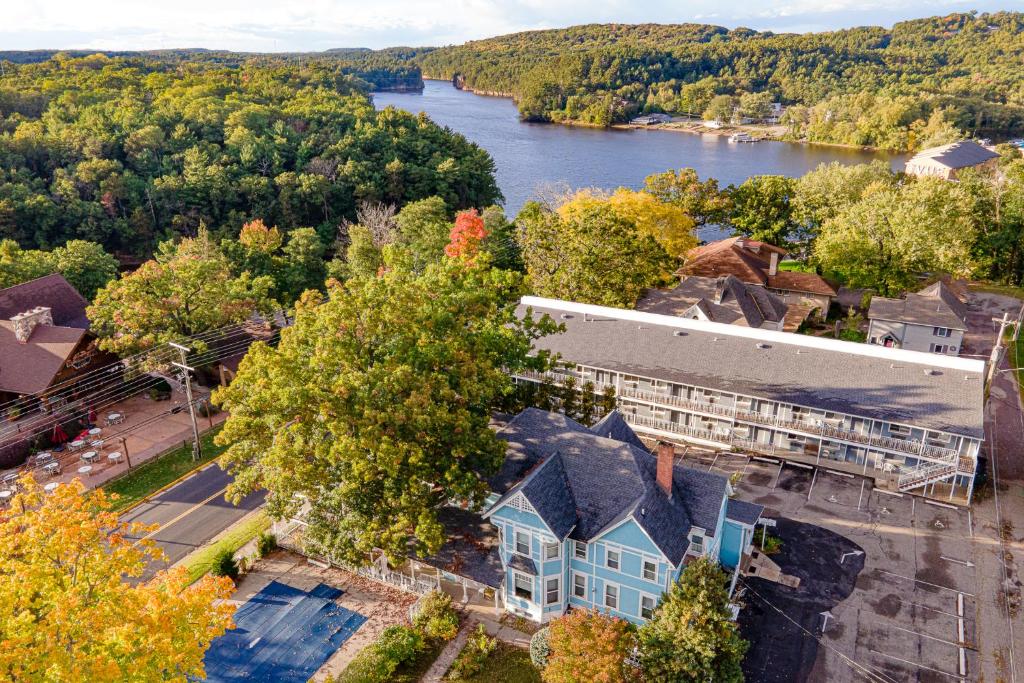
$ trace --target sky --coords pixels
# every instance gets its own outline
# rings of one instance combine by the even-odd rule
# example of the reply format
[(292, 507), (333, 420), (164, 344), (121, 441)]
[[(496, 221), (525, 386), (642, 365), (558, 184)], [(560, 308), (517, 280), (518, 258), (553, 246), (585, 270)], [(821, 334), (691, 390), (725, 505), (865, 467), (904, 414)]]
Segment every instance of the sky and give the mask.
[(339, 47), (369, 47), (445, 45), (523, 30), (560, 27), (586, 23), (695, 22), (784, 32), (805, 32), (864, 25), (891, 25), (899, 20), (964, 11), (1024, 10), (1023, 0), (775, 0), (163, 0), (4, 0), (0, 33), (0, 50), (53, 49), (139, 50), (200, 47), (241, 51), (317, 51)]

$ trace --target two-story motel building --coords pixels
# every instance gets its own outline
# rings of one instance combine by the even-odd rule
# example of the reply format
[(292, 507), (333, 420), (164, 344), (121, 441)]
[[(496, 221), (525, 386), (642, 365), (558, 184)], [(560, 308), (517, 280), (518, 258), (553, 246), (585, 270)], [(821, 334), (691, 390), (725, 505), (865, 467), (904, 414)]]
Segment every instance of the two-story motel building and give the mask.
[[(536, 297), (524, 297), (519, 311), (550, 315), (566, 331), (540, 339), (537, 346), (557, 353), (564, 368), (550, 374), (556, 383), (570, 374), (582, 382), (593, 382), (597, 391), (613, 385), (621, 412), (634, 430), (643, 435), (780, 458), (874, 478), (877, 487), (962, 503), (970, 503), (983, 429), (985, 363), (978, 360), (945, 356)], [(519, 380), (540, 381), (541, 376), (521, 375)]]

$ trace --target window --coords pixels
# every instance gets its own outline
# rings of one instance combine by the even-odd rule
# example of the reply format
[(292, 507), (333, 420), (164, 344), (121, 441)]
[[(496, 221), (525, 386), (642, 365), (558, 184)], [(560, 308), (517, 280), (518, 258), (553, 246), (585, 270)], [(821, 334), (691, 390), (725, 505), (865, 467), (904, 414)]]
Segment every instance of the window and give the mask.
[(587, 599), (587, 595), (586, 584), (587, 580), (585, 575), (574, 573), (573, 576), (573, 594), (576, 598)]
[(947, 338), (951, 337), (952, 333), (952, 329), (948, 328), (938, 327), (933, 327), (933, 335), (939, 337), (943, 337)]
[(517, 554), (529, 556), (530, 554), (530, 535), (528, 532), (516, 530), (515, 535), (515, 550)]
[(533, 581), (531, 576), (515, 573), (514, 576), (514, 593), (516, 597), (522, 598), (531, 601), (533, 600)]
[(545, 588), (545, 604), (550, 605), (560, 603), (560, 594), (559, 577), (546, 579)]
[(691, 549), (696, 553), (703, 553), (703, 535), (696, 533), (690, 535)]
[(652, 596), (641, 595), (640, 612), (640, 616), (645, 619), (651, 619), (653, 616), (655, 605), (655, 600)]
[(643, 566), (642, 573), (645, 580), (653, 582), (657, 582), (657, 567), (656, 563), (648, 560), (643, 560)]
[(552, 560), (560, 558), (560, 544), (556, 542), (546, 542), (544, 545), (544, 555), (543, 553), (544, 560)]
[(942, 344), (936, 344), (932, 343), (934, 344), (930, 344), (930, 352), (942, 354), (946, 354), (950, 346)]
[(580, 541), (574, 541), (574, 554), (576, 558), (587, 560), (587, 543)]
[(606, 566), (611, 569), (619, 570), (620, 566), (620, 555), (619, 551), (611, 550), (607, 550), (606, 557)]
[(910, 428), (902, 425), (890, 424), (889, 427), (889, 435), (893, 437), (904, 438), (909, 437), (911, 432)]
[(605, 606), (611, 609), (617, 609), (618, 605), (618, 587), (612, 585), (606, 584), (605, 589)]

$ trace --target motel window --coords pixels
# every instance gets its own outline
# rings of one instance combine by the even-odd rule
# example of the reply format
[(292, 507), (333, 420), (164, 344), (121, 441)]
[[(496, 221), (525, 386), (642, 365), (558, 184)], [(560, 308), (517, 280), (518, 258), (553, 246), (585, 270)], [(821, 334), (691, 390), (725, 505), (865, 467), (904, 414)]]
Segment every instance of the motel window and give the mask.
[(611, 609), (618, 609), (618, 587), (613, 585), (606, 584), (605, 589), (605, 606)]
[(690, 535), (691, 549), (696, 553), (703, 553), (703, 535), (696, 533)]
[(587, 599), (586, 580), (587, 582), (586, 576), (581, 574), (573, 574), (573, 595), (578, 598)]
[(533, 600), (533, 581), (530, 576), (516, 573), (514, 575), (514, 593), (516, 597), (525, 599), (531, 601)]
[(641, 596), (640, 612), (640, 616), (645, 619), (650, 619), (653, 617), (655, 605), (655, 599), (650, 596)]
[(559, 591), (559, 577), (546, 579), (545, 588), (545, 604), (549, 605), (560, 603)]
[(620, 555), (619, 551), (611, 550), (607, 550), (606, 559), (606, 567), (612, 569), (619, 570), (620, 566)]
[(556, 542), (546, 542), (544, 545), (544, 560), (552, 560), (560, 558), (560, 544)]
[(574, 551), (575, 557), (580, 559), (587, 560), (587, 543), (580, 541), (574, 541)]
[(642, 573), (645, 580), (653, 582), (657, 582), (657, 567), (656, 563), (648, 560), (644, 560)]
[(933, 327), (933, 335), (939, 337), (944, 337), (946, 338), (951, 337), (952, 331), (950, 328), (938, 327)]
[(515, 549), (517, 554), (529, 556), (530, 554), (530, 536), (528, 532), (516, 530), (515, 535)]

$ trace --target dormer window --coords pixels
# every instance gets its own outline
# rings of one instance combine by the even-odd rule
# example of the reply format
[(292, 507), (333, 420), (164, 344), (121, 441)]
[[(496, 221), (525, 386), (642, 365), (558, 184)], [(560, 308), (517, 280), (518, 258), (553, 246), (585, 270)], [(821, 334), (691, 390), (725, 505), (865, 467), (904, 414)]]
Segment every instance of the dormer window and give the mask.
[(704, 537), (702, 533), (694, 530), (690, 535), (689, 539), (691, 544), (690, 549), (694, 554), (703, 554), (704, 550)]

